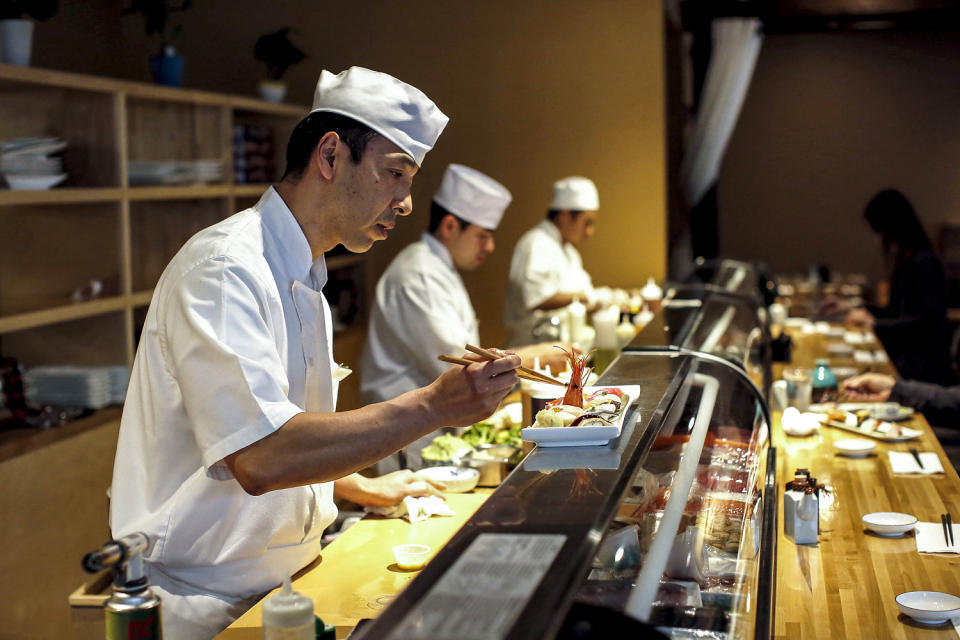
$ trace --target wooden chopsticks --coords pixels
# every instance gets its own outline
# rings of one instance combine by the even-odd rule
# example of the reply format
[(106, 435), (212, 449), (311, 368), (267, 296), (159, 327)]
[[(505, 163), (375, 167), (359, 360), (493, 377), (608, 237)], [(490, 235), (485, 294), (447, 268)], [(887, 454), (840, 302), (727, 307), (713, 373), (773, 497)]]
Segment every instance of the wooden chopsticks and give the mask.
[[(517, 368), (518, 377), (531, 381), (567, 387), (567, 384), (531, 369), (522, 366)], [(501, 357), (487, 350), (471, 345), (465, 345), (467, 350), (489, 360), (494, 360)], [(445, 355), (441, 355), (437, 357), (441, 361), (453, 364), (467, 365), (476, 364), (476, 361)]]

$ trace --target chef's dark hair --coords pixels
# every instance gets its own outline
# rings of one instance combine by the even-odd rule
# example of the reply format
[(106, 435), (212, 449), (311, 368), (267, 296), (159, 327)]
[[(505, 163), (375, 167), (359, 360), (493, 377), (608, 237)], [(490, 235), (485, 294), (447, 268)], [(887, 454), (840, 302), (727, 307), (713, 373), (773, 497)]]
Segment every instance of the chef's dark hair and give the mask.
[[(564, 209), (550, 209), (547, 213), (547, 219), (554, 220)], [(569, 210), (573, 219), (576, 219), (584, 210)]]
[(352, 161), (356, 164), (360, 162), (369, 141), (378, 134), (371, 128), (349, 117), (336, 113), (319, 111), (311, 113), (298, 123), (291, 135), (286, 149), (286, 168), (282, 178), (299, 178), (309, 164), (311, 156), (322, 137), (333, 130), (349, 148)]
[(444, 217), (448, 215), (452, 216), (458, 221), (461, 231), (465, 229), (470, 223), (464, 220), (444, 207), (432, 200), (431, 205), (430, 216), (428, 228), (428, 233), (434, 234), (438, 229)]

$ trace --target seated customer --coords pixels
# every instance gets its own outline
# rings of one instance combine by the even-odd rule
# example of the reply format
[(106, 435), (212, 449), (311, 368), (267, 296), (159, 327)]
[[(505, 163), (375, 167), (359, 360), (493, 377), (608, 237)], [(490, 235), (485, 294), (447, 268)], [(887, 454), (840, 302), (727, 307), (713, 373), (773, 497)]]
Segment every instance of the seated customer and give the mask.
[(848, 323), (872, 327), (900, 374), (906, 378), (951, 385), (956, 381), (949, 360), (949, 333), (946, 315), (946, 278), (942, 265), (933, 252), (931, 243), (910, 202), (900, 191), (889, 189), (877, 194), (868, 204), (864, 214), (872, 229), (880, 235), (890, 284), (889, 300), (886, 306), (851, 309), (845, 318)]
[(898, 380), (888, 374), (866, 373), (843, 381), (842, 388), (847, 398), (853, 401), (868, 402), (896, 402), (913, 408), (924, 415), (931, 424), (957, 428), (960, 424), (960, 385), (950, 387), (917, 381)]

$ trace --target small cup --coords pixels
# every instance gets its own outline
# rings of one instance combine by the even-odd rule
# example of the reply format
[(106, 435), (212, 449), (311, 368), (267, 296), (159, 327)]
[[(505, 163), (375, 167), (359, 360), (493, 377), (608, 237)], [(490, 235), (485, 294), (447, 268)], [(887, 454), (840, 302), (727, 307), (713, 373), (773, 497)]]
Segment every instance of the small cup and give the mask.
[(431, 550), (429, 546), (420, 544), (403, 544), (392, 547), (392, 549), (397, 565), (404, 570), (416, 570), (421, 568), (426, 564)]
[(787, 406), (795, 407), (802, 412), (807, 410), (810, 404), (812, 393), (812, 377), (806, 369), (788, 369), (784, 371), (784, 380), (786, 380), (786, 402)]

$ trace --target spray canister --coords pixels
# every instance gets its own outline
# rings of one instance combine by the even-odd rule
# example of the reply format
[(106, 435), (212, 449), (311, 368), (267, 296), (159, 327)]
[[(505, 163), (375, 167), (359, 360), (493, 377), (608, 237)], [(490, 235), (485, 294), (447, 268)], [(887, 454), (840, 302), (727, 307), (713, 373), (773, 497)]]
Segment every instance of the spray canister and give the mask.
[(162, 640), (160, 600), (150, 589), (148, 580), (143, 572), (142, 555), (148, 547), (149, 541), (146, 535), (138, 532), (106, 543), (101, 548), (86, 555), (83, 560), (83, 568), (89, 572), (94, 573), (111, 566), (114, 572), (114, 581), (111, 595), (105, 604), (106, 640)]

